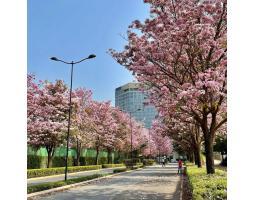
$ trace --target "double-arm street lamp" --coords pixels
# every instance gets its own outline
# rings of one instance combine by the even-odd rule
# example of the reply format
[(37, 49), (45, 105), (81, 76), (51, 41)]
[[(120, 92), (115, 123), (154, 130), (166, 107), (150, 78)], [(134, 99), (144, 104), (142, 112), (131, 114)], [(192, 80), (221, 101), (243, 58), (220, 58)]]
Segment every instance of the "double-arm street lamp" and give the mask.
[(92, 54), (87, 57), (76, 62), (73, 61), (69, 62), (64, 61), (59, 59), (55, 57), (51, 57), (50, 59), (54, 61), (57, 61), (62, 62), (66, 64), (71, 65), (71, 80), (70, 87), (69, 104), (69, 109), (68, 124), (67, 139), (66, 137), (67, 142), (66, 151), (65, 168), (65, 181), (67, 180), (67, 176), (68, 160), (69, 143), (70, 128), (71, 120), (71, 111), (72, 91), (72, 87), (73, 71), (73, 67), (74, 65), (82, 62), (88, 59), (91, 59), (96, 57), (96, 55)]

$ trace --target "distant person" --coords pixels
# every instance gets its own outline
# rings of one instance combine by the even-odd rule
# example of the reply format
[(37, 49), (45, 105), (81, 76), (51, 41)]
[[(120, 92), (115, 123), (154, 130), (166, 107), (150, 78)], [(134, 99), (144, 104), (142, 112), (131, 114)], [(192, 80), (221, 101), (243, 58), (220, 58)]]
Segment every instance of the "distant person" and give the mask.
[(162, 158), (162, 167), (166, 167), (165, 166), (166, 159), (164, 158)]
[(179, 159), (178, 162), (178, 174), (181, 174), (182, 172), (182, 166), (183, 164), (181, 159)]

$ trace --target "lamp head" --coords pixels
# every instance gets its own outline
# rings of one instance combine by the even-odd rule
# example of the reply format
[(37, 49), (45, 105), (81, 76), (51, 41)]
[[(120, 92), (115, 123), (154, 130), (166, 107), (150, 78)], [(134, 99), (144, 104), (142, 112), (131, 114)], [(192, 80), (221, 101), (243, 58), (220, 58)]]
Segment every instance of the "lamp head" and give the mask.
[(96, 55), (94, 54), (92, 54), (88, 56), (88, 59), (91, 59), (96, 57)]
[(59, 59), (55, 57), (51, 57), (50, 59), (55, 61), (59, 61)]

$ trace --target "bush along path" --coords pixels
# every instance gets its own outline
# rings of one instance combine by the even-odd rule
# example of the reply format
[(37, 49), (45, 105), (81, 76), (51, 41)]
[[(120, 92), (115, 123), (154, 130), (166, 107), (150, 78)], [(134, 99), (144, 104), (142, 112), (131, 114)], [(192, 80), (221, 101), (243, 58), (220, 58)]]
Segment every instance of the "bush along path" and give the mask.
[(184, 200), (216, 200), (226, 200), (227, 198), (227, 173), (224, 171), (216, 169), (214, 174), (207, 175), (206, 173), (206, 169), (205, 167), (201, 168), (197, 168), (197, 166), (193, 165), (188, 165), (187, 168), (187, 179), (184, 178), (185, 195), (183, 196), (185, 196)]
[[(65, 170), (65, 167), (55, 167), (57, 168), (52, 168), (34, 169), (28, 169), (27, 172), (27, 177), (28, 179), (31, 178), (48, 176), (62, 174), (64, 174)], [(123, 167), (126, 165), (122, 164), (104, 164), (102, 165), (96, 165), (80, 166), (76, 166), (68, 167), (68, 173), (78, 172), (85, 171), (94, 170), (98, 170), (104, 168), (110, 168)]]
[[(54, 168), (50, 168), (36, 169), (31, 169), (27, 170), (27, 178), (41, 177), (46, 176), (62, 174), (64, 174), (65, 170), (65, 167), (58, 167)], [(95, 170), (101, 169), (103, 167), (100, 165), (92, 165), (90, 166), (82, 166), (68, 167), (68, 173), (84, 171)]]

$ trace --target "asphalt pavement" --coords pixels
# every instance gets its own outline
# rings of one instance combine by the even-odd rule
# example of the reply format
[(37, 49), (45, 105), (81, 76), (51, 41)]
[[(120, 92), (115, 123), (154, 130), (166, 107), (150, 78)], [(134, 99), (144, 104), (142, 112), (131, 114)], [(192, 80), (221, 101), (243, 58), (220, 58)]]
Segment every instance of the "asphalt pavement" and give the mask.
[(161, 165), (150, 166), (143, 169), (122, 174), (88, 184), (83, 185), (72, 188), (68, 190), (53, 193), (46, 196), (40, 197), (35, 197), (32, 199), (41, 200), (164, 200), (162, 199), (180, 200), (181, 186), (181, 179), (179, 175), (177, 175), (177, 164), (169, 164), (165, 167), (161, 167)]

